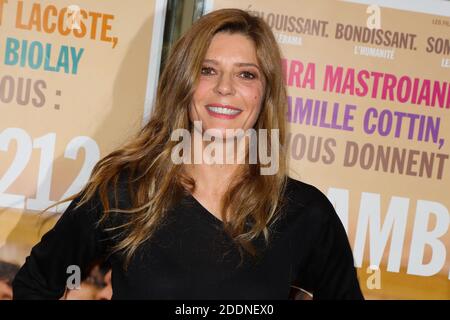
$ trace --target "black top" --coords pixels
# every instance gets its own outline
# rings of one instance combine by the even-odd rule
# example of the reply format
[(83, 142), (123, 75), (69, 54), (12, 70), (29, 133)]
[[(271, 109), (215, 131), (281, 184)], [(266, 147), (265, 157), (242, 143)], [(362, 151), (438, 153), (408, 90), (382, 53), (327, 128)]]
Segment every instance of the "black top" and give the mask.
[[(187, 195), (169, 213), (166, 221), (150, 240), (139, 247), (126, 272), (123, 268), (123, 260), (121, 254), (112, 254), (108, 259), (112, 267), (113, 299), (288, 299), (291, 284), (313, 292), (314, 299), (362, 299), (347, 235), (333, 207), (324, 194), (313, 186), (288, 178), (285, 196), (286, 201), (280, 218), (271, 228), (271, 242), (257, 259), (246, 258), (241, 266), (239, 252), (223, 229), (223, 223), (206, 209), (191, 195)], [(115, 240), (111, 239), (112, 234), (106, 231), (106, 225), (115, 226), (119, 220), (112, 218), (101, 226), (96, 223), (101, 215), (99, 201), (93, 200), (74, 210), (79, 198), (74, 200), (56, 224), (33, 249), (13, 282), (14, 299), (58, 299), (64, 294), (67, 279), (73, 272), (67, 273), (68, 266), (77, 264), (84, 272), (94, 260), (107, 254)], [(130, 203), (126, 196), (119, 195), (119, 208)], [(263, 248), (262, 236), (253, 242), (257, 248)]]

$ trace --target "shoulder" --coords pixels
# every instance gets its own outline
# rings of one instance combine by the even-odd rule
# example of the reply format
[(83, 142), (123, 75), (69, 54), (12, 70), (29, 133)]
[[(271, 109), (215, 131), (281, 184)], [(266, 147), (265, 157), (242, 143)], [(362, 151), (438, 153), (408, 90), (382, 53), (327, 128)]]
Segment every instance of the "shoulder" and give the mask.
[[(98, 227), (100, 226), (99, 222), (103, 221), (102, 225), (106, 225), (110, 222), (115, 222), (118, 218), (124, 216), (115, 211), (118, 209), (122, 210), (130, 208), (130, 199), (129, 188), (130, 184), (128, 180), (129, 172), (123, 171), (117, 174), (116, 179), (116, 183), (112, 180), (107, 184), (105, 190), (101, 192), (99, 187), (97, 186), (93, 192), (87, 196), (87, 189), (85, 188), (81, 191), (71, 203), (64, 213), (65, 216), (72, 216), (81, 221), (86, 219)], [(107, 212), (102, 199), (104, 196), (109, 207)]]
[(329, 223), (332, 221), (336, 221), (337, 215), (333, 206), (325, 194), (316, 187), (310, 184), (287, 177), (285, 192), (285, 198), (288, 208), (296, 214), (301, 213), (318, 222), (323, 223)]
[(107, 194), (111, 208), (126, 209), (130, 208), (131, 202), (131, 195), (136, 192), (135, 188), (136, 186), (132, 180), (133, 176), (131, 175), (130, 170), (125, 168), (119, 171), (111, 180), (108, 184), (107, 190)]
[(285, 195), (288, 199), (306, 207), (309, 206), (327, 206), (331, 205), (328, 199), (324, 193), (316, 187), (310, 184), (294, 179), (290, 177), (287, 177)]

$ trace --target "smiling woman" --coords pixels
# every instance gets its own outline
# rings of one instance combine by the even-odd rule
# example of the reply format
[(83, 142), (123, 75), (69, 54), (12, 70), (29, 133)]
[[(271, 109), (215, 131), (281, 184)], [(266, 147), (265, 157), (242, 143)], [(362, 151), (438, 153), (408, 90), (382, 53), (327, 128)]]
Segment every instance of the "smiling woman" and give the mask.
[[(283, 82), (280, 52), (271, 29), (262, 19), (237, 9), (222, 9), (204, 16), (175, 44), (167, 60), (159, 83), (156, 100), (150, 120), (135, 137), (97, 163), (87, 184), (81, 192), (66, 200), (72, 202), (53, 229), (34, 247), (14, 282), (14, 298), (59, 298), (65, 290), (67, 279), (67, 268), (77, 264), (83, 273), (96, 260), (103, 257), (112, 267), (112, 299), (288, 299), (292, 285), (313, 293), (314, 299), (362, 299), (346, 233), (332, 205), (318, 189), (287, 177), (285, 146), (286, 89)], [(259, 174), (264, 162), (215, 164), (203, 163), (174, 163), (171, 159), (172, 151), (178, 144), (170, 138), (177, 130), (193, 133), (214, 129), (222, 137), (229, 129), (254, 130), (272, 152), (278, 155), (279, 165), (272, 175)], [(202, 139), (196, 147), (202, 152), (210, 145)], [(249, 146), (242, 151), (246, 154), (251, 151)]]

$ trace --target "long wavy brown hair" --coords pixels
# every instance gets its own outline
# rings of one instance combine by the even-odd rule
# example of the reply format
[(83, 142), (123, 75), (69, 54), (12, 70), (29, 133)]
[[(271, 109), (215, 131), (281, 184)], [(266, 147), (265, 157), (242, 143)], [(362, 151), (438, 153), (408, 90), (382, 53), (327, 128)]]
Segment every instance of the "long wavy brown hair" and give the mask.
[[(179, 200), (180, 196), (195, 189), (195, 182), (183, 171), (183, 165), (174, 164), (171, 160), (171, 151), (178, 142), (171, 140), (171, 133), (176, 129), (191, 129), (188, 112), (200, 73), (205, 55), (213, 36), (219, 32), (240, 33), (253, 40), (259, 64), (266, 81), (265, 93), (260, 114), (254, 127), (256, 129), (268, 129), (267, 145), (271, 146), (271, 129), (279, 129), (279, 142), (276, 147), (279, 154), (279, 169), (275, 175), (260, 175), (261, 164), (244, 164), (222, 198), (221, 214), (225, 230), (238, 246), (241, 255), (245, 251), (253, 255), (257, 254), (252, 241), (262, 235), (267, 243), (269, 239), (269, 226), (278, 216), (286, 182), (285, 132), (286, 90), (283, 82), (280, 51), (270, 27), (261, 19), (239, 9), (222, 9), (208, 14), (199, 19), (175, 44), (168, 57), (158, 85), (156, 99), (149, 122), (128, 142), (99, 161), (94, 168), (90, 178), (83, 190), (64, 201), (72, 200), (80, 196), (79, 206), (96, 196), (100, 199), (103, 209), (102, 222), (113, 212), (124, 212), (130, 215), (124, 224), (114, 227), (121, 230), (122, 236), (112, 251), (124, 253), (126, 266), (140, 244), (150, 239), (168, 212)], [(132, 203), (130, 209), (118, 209), (118, 180), (120, 172), (127, 172), (128, 182), (127, 189)], [(251, 221), (251, 228), (246, 228), (247, 221)], [(110, 203), (111, 195), (114, 200), (115, 206)]]

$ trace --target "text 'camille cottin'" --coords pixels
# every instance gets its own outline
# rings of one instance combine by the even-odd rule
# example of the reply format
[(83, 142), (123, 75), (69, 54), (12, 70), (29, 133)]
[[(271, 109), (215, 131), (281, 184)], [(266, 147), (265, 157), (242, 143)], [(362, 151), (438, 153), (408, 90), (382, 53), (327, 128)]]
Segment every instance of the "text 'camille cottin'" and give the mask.
[(248, 157), (248, 164), (260, 164), (260, 175), (273, 175), (277, 173), (279, 168), (279, 154), (280, 150), (279, 129), (257, 129), (252, 128), (244, 130), (242, 129), (208, 129), (203, 132), (201, 121), (194, 121), (194, 130), (190, 131), (186, 129), (175, 129), (171, 135), (171, 141), (181, 141), (171, 150), (171, 158), (174, 164), (245, 164)]

